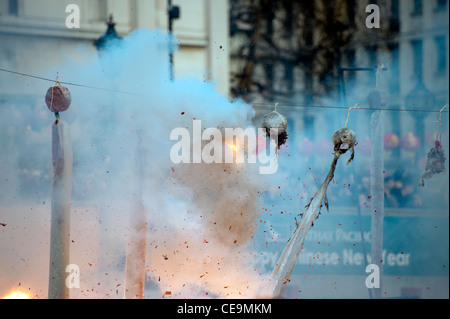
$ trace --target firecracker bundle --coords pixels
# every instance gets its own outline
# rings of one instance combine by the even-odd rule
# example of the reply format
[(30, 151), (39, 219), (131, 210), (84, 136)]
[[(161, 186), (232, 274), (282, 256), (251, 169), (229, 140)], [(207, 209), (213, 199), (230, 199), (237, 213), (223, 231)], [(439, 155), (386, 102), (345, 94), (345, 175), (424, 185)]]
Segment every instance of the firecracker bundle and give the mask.
[(271, 135), (271, 131), (276, 133), (277, 144), (279, 149), (281, 145), (285, 144), (288, 136), (287, 130), (287, 121), (286, 116), (281, 114), (277, 112), (277, 108), (278, 102), (275, 105), (275, 110), (265, 115), (263, 119), (262, 126), (266, 132), (271, 138), (275, 139), (275, 136)]
[(428, 179), (437, 174), (445, 173), (445, 165), (446, 157), (440, 139), (441, 119), (442, 111), (449, 105), (447, 104), (440, 110), (439, 115), (438, 126), (438, 130), (434, 144), (434, 145), (430, 150), (427, 155), (427, 160), (426, 164), (425, 171), (421, 176), (418, 182), (418, 185), (423, 188), (425, 185), (424, 179)]

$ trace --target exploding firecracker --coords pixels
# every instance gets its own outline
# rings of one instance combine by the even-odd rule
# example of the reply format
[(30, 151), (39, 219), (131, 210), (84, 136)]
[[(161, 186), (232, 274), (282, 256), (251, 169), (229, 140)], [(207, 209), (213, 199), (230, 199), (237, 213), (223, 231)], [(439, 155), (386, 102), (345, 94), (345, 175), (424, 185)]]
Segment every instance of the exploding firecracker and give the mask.
[(427, 161), (425, 171), (420, 178), (417, 184), (421, 187), (425, 187), (424, 179), (430, 179), (433, 175), (445, 172), (445, 163), (446, 159), (445, 156), (444, 151), (440, 142), (436, 139), (435, 145), (429, 152), (427, 156)]
[(287, 120), (285, 116), (277, 112), (277, 108), (278, 102), (275, 105), (275, 110), (269, 113), (264, 116), (262, 126), (266, 131), (267, 134), (270, 134), (271, 129), (277, 129), (278, 146), (279, 150), (280, 146), (285, 144), (287, 139), (288, 134), (286, 130), (287, 128)]
[(345, 152), (349, 150), (351, 150), (351, 155), (347, 163), (348, 165), (354, 158), (354, 147), (356, 144), (356, 135), (352, 130), (347, 127), (345, 127), (335, 131), (332, 136), (332, 140), (334, 145), (334, 151), (336, 152), (340, 150), (341, 149), (346, 149)]

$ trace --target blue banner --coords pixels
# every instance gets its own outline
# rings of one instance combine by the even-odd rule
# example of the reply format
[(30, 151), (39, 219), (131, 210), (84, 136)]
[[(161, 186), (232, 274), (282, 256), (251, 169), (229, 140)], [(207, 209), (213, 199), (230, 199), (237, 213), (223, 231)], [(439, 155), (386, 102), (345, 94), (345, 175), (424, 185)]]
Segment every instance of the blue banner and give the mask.
[[(345, 274), (350, 275), (365, 274), (366, 263), (371, 264), (371, 216), (363, 215), (360, 220), (357, 215), (337, 215), (330, 213), (322, 213), (308, 233), (293, 274)], [(385, 216), (383, 224), (383, 274), (390, 275), (443, 276), (448, 276), (449, 246), (449, 222), (448, 217), (437, 217)], [(278, 223), (270, 221), (270, 228), (261, 230), (262, 236), (266, 240), (258, 240), (257, 248), (260, 252), (258, 262), (263, 270), (270, 272), (276, 263), (289, 238), (295, 229), (295, 220), (292, 224), (284, 223)]]

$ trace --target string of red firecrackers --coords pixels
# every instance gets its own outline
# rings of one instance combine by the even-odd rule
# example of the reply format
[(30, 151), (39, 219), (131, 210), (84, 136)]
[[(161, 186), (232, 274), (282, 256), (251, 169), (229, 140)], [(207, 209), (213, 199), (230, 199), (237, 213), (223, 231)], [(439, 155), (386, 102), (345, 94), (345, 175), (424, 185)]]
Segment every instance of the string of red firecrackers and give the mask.
[(441, 143), (441, 118), (443, 110), (448, 107), (447, 103), (439, 112), (438, 126), (435, 140), (434, 145), (430, 150), (427, 155), (427, 160), (426, 164), (425, 171), (421, 176), (418, 182), (418, 186), (422, 187), (426, 186), (424, 180), (432, 177), (433, 175), (443, 173), (445, 172), (445, 163), (446, 159), (445, 155), (444, 150)]

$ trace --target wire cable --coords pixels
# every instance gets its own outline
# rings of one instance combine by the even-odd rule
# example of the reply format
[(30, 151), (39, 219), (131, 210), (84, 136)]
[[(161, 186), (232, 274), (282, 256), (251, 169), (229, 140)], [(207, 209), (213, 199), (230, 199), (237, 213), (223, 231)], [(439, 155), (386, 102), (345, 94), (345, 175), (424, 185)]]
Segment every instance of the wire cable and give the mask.
[[(93, 89), (112, 92), (121, 93), (125, 94), (140, 95), (140, 94), (133, 92), (115, 90), (99, 87), (92, 86), (81, 84), (69, 82), (59, 81), (59, 83), (66, 85), (70, 85), (80, 87)], [(19, 75), (36, 79), (46, 81), (53, 82), (54, 84), (55, 80), (39, 76), (32, 75), (24, 73), (8, 70), (1, 68), (0, 67), (0, 71), (17, 75)]]
[[(372, 111), (377, 110), (388, 111), (411, 112), (439, 113), (440, 111), (441, 110), (436, 110), (414, 109), (410, 109), (404, 108), (406, 109), (392, 108), (370, 107), (359, 107), (358, 110), (368, 110)], [(336, 109), (340, 109), (348, 111), (348, 107), (342, 106), (320, 105), (313, 105), (291, 104), (283, 104), (279, 103), (277, 107), (290, 107), (309, 108), (313, 108)], [(258, 106), (272, 106), (272, 104), (262, 103), (253, 103), (253, 105)], [(448, 113), (448, 111), (444, 111), (441, 113)]]
[[(387, 111), (410, 112), (438, 113), (447, 113), (450, 111), (442, 111), (439, 109), (434, 110), (416, 109), (405, 108), (399, 109), (400, 108), (364, 107), (358, 107), (358, 110), (368, 110), (372, 111), (377, 110)], [(292, 104), (285, 104), (279, 103), (276, 105), (283, 107), (315, 108), (334, 109), (340, 109), (348, 111), (348, 107), (343, 106), (321, 105), (314, 105)], [(86, 88), (99, 90), (118, 93), (136, 95), (142, 95), (134, 92), (115, 90), (105, 88), (86, 85), (77, 83), (67, 82), (60, 81), (61, 84), (69, 85)], [(43, 77), (20, 72), (0, 68), (0, 71), (12, 74), (23, 76), (54, 83), (55, 80)], [(272, 104), (264, 103), (260, 103), (251, 103), (252, 105), (257, 106), (263, 106), (272, 107)]]

